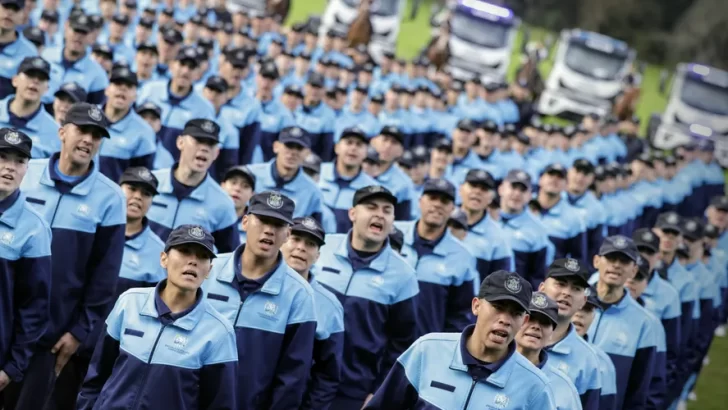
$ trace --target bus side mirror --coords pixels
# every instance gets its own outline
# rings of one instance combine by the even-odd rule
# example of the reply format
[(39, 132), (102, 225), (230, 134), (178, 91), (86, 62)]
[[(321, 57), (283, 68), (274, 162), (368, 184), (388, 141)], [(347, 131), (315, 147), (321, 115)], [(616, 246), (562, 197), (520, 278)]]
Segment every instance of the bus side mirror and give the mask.
[(666, 69), (662, 69), (660, 73), (659, 89), (659, 93), (664, 96), (666, 93), (667, 86), (669, 77), (669, 73)]

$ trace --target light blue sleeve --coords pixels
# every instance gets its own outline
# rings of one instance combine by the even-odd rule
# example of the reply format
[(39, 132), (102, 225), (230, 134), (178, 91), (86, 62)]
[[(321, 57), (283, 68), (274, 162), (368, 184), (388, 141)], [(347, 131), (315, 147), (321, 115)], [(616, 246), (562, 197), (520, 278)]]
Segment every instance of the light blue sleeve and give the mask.
[(218, 335), (219, 338), (216, 341), (206, 352), (206, 356), (203, 360), (203, 366), (207, 366), (221, 363), (236, 362), (238, 361), (236, 338), (234, 331), (221, 315), (219, 318), (207, 316), (205, 320), (219, 320), (226, 330), (226, 332), (222, 335)]

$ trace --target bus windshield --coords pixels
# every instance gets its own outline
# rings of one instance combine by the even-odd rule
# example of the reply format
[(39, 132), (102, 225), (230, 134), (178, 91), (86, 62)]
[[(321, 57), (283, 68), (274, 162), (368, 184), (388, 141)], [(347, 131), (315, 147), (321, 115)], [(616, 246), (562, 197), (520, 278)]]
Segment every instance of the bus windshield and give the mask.
[(507, 24), (500, 23), (478, 18), (462, 12), (456, 12), (452, 17), (450, 24), (452, 34), (457, 37), (467, 42), (475, 44), (484, 47), (496, 49), (506, 47), (511, 26)]
[(626, 62), (626, 57), (608, 53), (590, 48), (580, 43), (570, 43), (565, 56), (565, 63), (571, 69), (579, 73), (596, 79), (605, 80), (615, 80), (624, 67)]
[(696, 109), (714, 114), (723, 115), (728, 115), (728, 89), (701, 81), (690, 76), (686, 76), (682, 88), (680, 95), (681, 101), (690, 106)]

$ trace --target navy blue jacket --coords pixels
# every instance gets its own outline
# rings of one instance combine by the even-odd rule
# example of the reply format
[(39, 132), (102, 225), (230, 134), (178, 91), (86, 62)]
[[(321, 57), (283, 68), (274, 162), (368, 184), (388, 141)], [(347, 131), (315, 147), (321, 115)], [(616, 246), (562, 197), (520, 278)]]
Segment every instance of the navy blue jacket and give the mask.
[(114, 303), (113, 298), (122, 260), (126, 216), (125, 207), (125, 197), (119, 186), (100, 173), (96, 164), (92, 163), (90, 171), (73, 185), (62, 182), (53, 167), (60, 154), (55, 154), (49, 159), (31, 160), (21, 188), (27, 195), (27, 199), (49, 224), (52, 230), (53, 284), (51, 295), (51, 311), (48, 329), (40, 342), (43, 347), (53, 346), (64, 333), (69, 332), (79, 341), (85, 343), (94, 328), (100, 324)]
[(109, 128), (110, 139), (104, 141), (99, 152), (100, 157), (99, 166), (101, 172), (113, 181), (118, 181), (122, 173), (129, 167), (143, 166), (153, 170), (156, 147), (156, 134), (148, 123), (131, 108), (128, 113), (120, 120), (111, 124)]
[(98, 342), (82, 389), (78, 397), (77, 410), (136, 409), (236, 409), (237, 354), (233, 329), (224, 317), (214, 309), (199, 290), (197, 303), (186, 311), (172, 314), (159, 295), (160, 287), (166, 284), (166, 279), (156, 288), (138, 288), (127, 291), (118, 300), (106, 321), (104, 336)]
[(345, 315), (344, 358), (339, 395), (363, 401), (369, 394), (374, 393), (396, 361), (397, 357), (408, 348), (415, 339), (416, 327), (416, 311), (415, 298), (419, 290), (414, 270), (387, 244), (376, 254), (363, 260), (356, 255), (350, 245), (350, 234), (326, 235), (326, 244), (322, 247), (317, 272), (316, 280), (337, 296), (344, 308)]
[(51, 288), (51, 230), (43, 218), (27, 203), (25, 195), (18, 190), (0, 202), (0, 283), (0, 351), (0, 367), (14, 382), (20, 382), (30, 361), (34, 346), (40, 339), (47, 327), (49, 318), (49, 303)]
[(446, 229), (441, 237), (433, 241), (422, 240), (417, 233), (417, 221), (407, 221), (394, 224), (404, 233), (404, 243), (400, 254), (415, 269), (420, 292), (417, 296), (417, 337), (430, 333), (448, 331), (459, 332), (474, 321), (471, 311), (472, 299), (474, 295), (472, 282), (476, 276), (474, 258), (457, 238)]
[(52, 154), (60, 150), (60, 141), (58, 135), (59, 126), (51, 115), (43, 108), (42, 104), (35, 113), (23, 118), (18, 117), (10, 113), (10, 105), (15, 95), (11, 95), (0, 102), (0, 127), (5, 127), (14, 128), (27, 134), (33, 140), (33, 145), (31, 153), (33, 158), (47, 158)]
[(300, 275), (285, 264), (279, 253), (279, 264), (261, 280), (253, 281), (244, 279), (241, 269), (241, 256), (245, 245), (241, 245), (234, 253), (218, 255), (209, 278), (203, 284), (209, 302), (230, 322), (235, 330), (239, 362), (239, 369), (237, 385), (237, 408), (241, 410), (298, 409), (302, 404), (310, 373), (317, 325), (313, 291), (309, 285)]

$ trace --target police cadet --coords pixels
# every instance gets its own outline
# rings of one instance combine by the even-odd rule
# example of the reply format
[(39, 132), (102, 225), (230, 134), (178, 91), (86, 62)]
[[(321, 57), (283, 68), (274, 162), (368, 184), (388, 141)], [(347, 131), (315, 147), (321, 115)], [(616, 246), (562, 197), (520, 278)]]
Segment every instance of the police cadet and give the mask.
[(571, 168), (567, 171), (567, 179), (566, 192), (561, 195), (568, 201), (571, 206), (577, 209), (585, 223), (586, 227), (586, 252), (585, 263), (591, 265), (594, 255), (596, 255), (606, 235), (606, 225), (608, 214), (603, 205), (589, 189), (595, 181), (596, 177), (594, 165), (586, 159), (580, 158), (574, 161)]
[(583, 264), (587, 263), (586, 225), (580, 214), (567, 201), (563, 200), (562, 195), (566, 187), (566, 178), (567, 170), (561, 164), (555, 163), (547, 166), (543, 171), (539, 179), (539, 188), (536, 200), (538, 207), (537, 217), (542, 222), (551, 243), (548, 250), (552, 253), (548, 260), (569, 257), (577, 260)]
[(545, 348), (551, 338), (552, 334), (558, 323), (557, 319), (559, 307), (555, 301), (541, 292), (534, 292), (529, 306), (529, 319), (520, 329), (515, 338), (518, 352), (546, 374), (550, 382), (557, 408), (562, 409), (582, 409), (579, 395), (574, 384), (563, 370), (557, 368), (552, 362), (548, 360), (551, 356)]
[(113, 68), (110, 74), (110, 83), (105, 92), (106, 101), (103, 107), (104, 112), (110, 122), (109, 133), (111, 137), (109, 141), (102, 146), (100, 153), (100, 171), (113, 181), (117, 181), (125, 169), (129, 167), (145, 167), (149, 169), (153, 169), (156, 146), (156, 138), (153, 130), (132, 108), (135, 101), (138, 83), (136, 74), (127, 67)]
[(320, 249), (325, 243), (325, 233), (319, 223), (312, 218), (294, 218), (291, 230), (291, 235), (281, 249), (283, 255), (287, 264), (299, 273), (311, 286), (314, 292), (317, 322), (313, 361), (308, 389), (303, 401), (302, 409), (320, 410), (327, 410), (336, 395), (341, 377), (341, 371), (344, 340), (344, 313), (340, 302), (333, 294), (317, 281), (311, 271), (312, 267), (320, 255)]
[(280, 76), (277, 67), (273, 61), (262, 61), (255, 78), (256, 90), (255, 98), (261, 103), (260, 124), (259, 135), (255, 140), (258, 144), (263, 161), (270, 161), (276, 154), (273, 149), (275, 141), (279, 140), (279, 134), (285, 129), (295, 125), (293, 114), (288, 108), (283, 105), (281, 101), (273, 96), (273, 90)]
[(339, 140), (334, 148), (336, 154), (335, 161), (322, 164), (318, 186), (323, 196), (324, 204), (333, 210), (336, 221), (336, 231), (331, 233), (346, 233), (352, 226), (348, 214), (354, 193), (359, 189), (376, 184), (375, 180), (363, 171), (362, 165), (366, 157), (369, 140), (364, 131), (356, 127), (344, 129)]
[(311, 368), (316, 327), (316, 320), (313, 290), (300, 275), (286, 264), (279, 250), (289, 237), (294, 205), (291, 199), (277, 192), (266, 191), (251, 197), (248, 213), (243, 217), (243, 227), (247, 235), (247, 241), (232, 253), (220, 255), (205, 286), (208, 299), (215, 308), (225, 316), (235, 329), (239, 361), (237, 388), (237, 409), (295, 409), (301, 406)]
[(257, 178), (256, 191), (261, 192), (270, 190), (281, 192), (295, 201), (294, 217), (311, 216), (321, 223), (323, 202), (322, 195), (315, 182), (302, 171), (301, 166), (310, 149), (310, 138), (304, 130), (296, 126), (282, 129), (278, 138), (273, 144), (273, 149), (275, 153), (275, 158), (269, 162), (251, 165), (250, 169)]
[(82, 89), (78, 83), (70, 82), (62, 85), (54, 94), (52, 105), (52, 115), (58, 126), (64, 122), (66, 114), (70, 108), (75, 103), (86, 101), (87, 95), (86, 91)]
[(630, 296), (624, 287), (627, 280), (634, 275), (636, 262), (640, 256), (635, 243), (629, 238), (617, 235), (606, 238), (594, 262), (595, 268), (599, 271), (598, 280), (595, 286), (601, 303), (605, 311), (596, 313), (596, 317), (588, 332), (590, 340), (605, 351), (613, 361), (617, 374), (617, 392), (615, 401), (617, 409), (644, 409), (647, 401), (648, 391), (655, 365), (655, 358), (657, 347), (657, 338), (648, 313)]
[(334, 127), (336, 120), (336, 114), (328, 105), (323, 102), (325, 79), (321, 74), (311, 72), (308, 76), (304, 89), (303, 103), (299, 106), (294, 114), (297, 125), (304, 129), (311, 135), (312, 143), (312, 150), (320, 156), (325, 161), (330, 161), (334, 159), (333, 154), (334, 147), (333, 137)]
[[(678, 363), (680, 355), (682, 331), (681, 326), (681, 308), (680, 297), (677, 291), (667, 280), (662, 278), (655, 270), (660, 267), (660, 246), (661, 242), (658, 236), (648, 229), (643, 228), (635, 231), (632, 237), (642, 258), (648, 265), (647, 273), (640, 284), (643, 289), (639, 292), (642, 306), (656, 316), (660, 321), (665, 334), (666, 355), (665, 360), (665, 373), (668, 393), (682, 386), (674, 386), (677, 379)], [(627, 280), (627, 286), (633, 288), (632, 280)]]
[(126, 239), (121, 269), (116, 289), (116, 298), (129, 289), (139, 287), (153, 287), (165, 277), (165, 273), (155, 259), (164, 251), (164, 243), (152, 230), (146, 217), (152, 203), (153, 197), (158, 194), (158, 181), (148, 168), (142, 167), (131, 167), (126, 169), (120, 178), (119, 183), (126, 197), (126, 218), (125, 235)]
[(476, 279), (475, 289), (479, 287), (486, 275), (498, 270), (514, 271), (515, 267), (513, 251), (508, 241), (501, 240), (504, 236), (503, 230), (487, 213), (488, 208), (495, 198), (496, 183), (489, 172), (479, 169), (473, 169), (466, 174), (464, 183), (459, 187), (459, 195), (462, 209), (465, 213), (467, 219), (466, 228), (468, 235), (467, 240), (462, 239), (468, 249), (474, 247), (469, 242), (473, 239), (481, 245), (476, 247), (479, 252), (470, 251), (476, 258), (476, 267), (480, 277)]
[(10, 95), (0, 102), (0, 127), (11, 127), (29, 135), (33, 141), (33, 158), (45, 158), (58, 151), (60, 147), (57, 135), (58, 126), (53, 119), (41, 106), (41, 98), (47, 90), (50, 73), (50, 64), (39, 57), (26, 57), (19, 65), (17, 74), (12, 77), (12, 86), (16, 88), (14, 95)]
[(121, 264), (124, 246), (125, 197), (118, 185), (101, 174), (93, 159), (97, 154), (103, 138), (108, 138), (108, 122), (100, 108), (87, 103), (77, 103), (71, 107), (59, 132), (61, 150), (49, 159), (31, 161), (22, 189), (28, 195), (27, 199), (50, 225), (53, 233), (53, 290), (51, 294), (51, 313), (46, 332), (38, 344), (40, 349), (34, 356), (35, 363), (33, 374), (27, 374), (23, 382), (37, 401), (32, 408), (39, 409), (50, 393), (47, 381), (54, 370), (58, 377), (55, 404), (60, 408), (73, 408), (76, 394), (85, 374), (93, 345), (92, 333), (112, 306), (115, 288)]
[(388, 244), (388, 235), (392, 231), (396, 198), (390, 191), (380, 185), (375, 185), (356, 190), (349, 213), (353, 226), (348, 234), (331, 234), (326, 236), (326, 243), (321, 250), (316, 279), (339, 298), (344, 308), (345, 322), (344, 361), (342, 371), (342, 381), (331, 410), (360, 409), (365, 401), (375, 392), (398, 357), (416, 338), (416, 313), (415, 298), (419, 291), (415, 272)]
[(177, 146), (180, 154), (178, 162), (170, 168), (153, 171), (159, 181), (158, 194), (153, 202), (148, 216), (152, 230), (165, 241), (172, 229), (184, 224), (199, 224), (212, 233), (215, 238), (217, 249), (221, 252), (233, 251), (239, 243), (239, 236), (235, 225), (236, 219), (235, 206), (224, 190), (209, 176), (208, 171), (217, 154), (220, 128), (214, 121), (205, 119), (194, 119), (187, 122), (181, 134), (177, 137)]
[(51, 232), (49, 226), (27, 201), (27, 196), (18, 189), (26, 174), (32, 150), (32, 141), (28, 135), (14, 129), (2, 128), (0, 132), (0, 175), (3, 182), (0, 186), (0, 229), (4, 232), (0, 236), (0, 258), (3, 267), (0, 272), (2, 299), (4, 303), (0, 325), (0, 407), (13, 408), (17, 397), (10, 397), (14, 390), (13, 384), (22, 381), (28, 368), (36, 344), (47, 328), (49, 317), (49, 300), (51, 288)]
[(475, 277), (475, 260), (468, 250), (447, 230), (447, 224), (454, 207), (455, 187), (445, 179), (432, 179), (425, 182), (422, 196), (419, 201), (422, 216), (416, 221), (397, 222), (396, 226), (404, 233), (404, 245), (401, 252), (406, 261), (416, 270), (420, 291), (417, 297), (417, 336), (434, 332), (453, 331), (458, 333), (471, 323), (469, 303), (474, 293), (472, 283)]
[[(650, 381), (645, 408), (650, 409), (663, 409), (669, 401), (667, 394), (666, 339), (664, 329), (658, 317), (651, 311), (646, 309), (651, 320), (653, 330), (656, 335), (656, 350), (652, 376)], [(641, 306), (645, 307), (645, 302), (641, 297), (644, 290), (646, 289), (650, 272), (650, 262), (640, 256), (637, 261), (634, 276), (626, 282), (626, 287), (629, 291), (631, 297)]]
[[(660, 272), (678, 293), (680, 298), (680, 342), (678, 350), (677, 367), (674, 373), (678, 379), (673, 383), (682, 387), (690, 373), (689, 346), (693, 341), (693, 335), (694, 329), (697, 325), (696, 315), (699, 311), (699, 292), (697, 281), (690, 272), (685, 269), (679, 262), (676, 253), (678, 245), (682, 243), (682, 230), (680, 216), (674, 212), (659, 214), (655, 227), (651, 230), (659, 238)], [(678, 394), (674, 390), (670, 390), (671, 393)]]
[(236, 409), (237, 356), (234, 331), (224, 316), (213, 308), (200, 287), (209, 276), (214, 255), (214, 238), (199, 225), (183, 225), (174, 230), (169, 236), (161, 254), (159, 263), (166, 272), (166, 278), (153, 288), (132, 288), (121, 295), (105, 322), (104, 331), (95, 349), (92, 362), (78, 398), (78, 410), (104, 409), (112, 407), (195, 409)]
[[(602, 382), (602, 388), (600, 393), (599, 406), (599, 410), (617, 410), (615, 406), (615, 402), (617, 390), (616, 383), (616, 368), (610, 357), (599, 347), (590, 343), (588, 345), (598, 357), (599, 361), (599, 369)], [(589, 338), (587, 333), (595, 317), (595, 311), (603, 308), (597, 296), (597, 292), (593, 287), (585, 288), (586, 302), (584, 307), (575, 314), (572, 319), (572, 323), (578, 335), (588, 342)]]
[(42, 57), (52, 65), (54, 74), (51, 78), (49, 90), (43, 99), (44, 103), (50, 103), (55, 92), (63, 83), (76, 82), (87, 92), (87, 102), (94, 104), (101, 104), (104, 99), (104, 91), (108, 85), (108, 79), (107, 74), (104, 70), (89, 54), (88, 34), (92, 31), (92, 23), (87, 15), (80, 13), (70, 15), (65, 27), (63, 44), (57, 47), (44, 49)]
[(245, 232), (242, 228), (242, 221), (243, 217), (247, 212), (248, 203), (255, 191), (256, 181), (256, 177), (248, 167), (244, 165), (240, 165), (231, 168), (224, 174), (220, 185), (228, 194), (233, 201), (237, 219), (236, 226), (240, 239), (240, 243), (245, 243)]
[(476, 409), (486, 405), (493, 408), (556, 409), (551, 384), (547, 376), (516, 351), (515, 335), (529, 319), (528, 309), (532, 294), (530, 283), (515, 273), (497, 271), (485, 278), (476, 297), (471, 302), (472, 313), (476, 316), (476, 323), (467, 327), (462, 333), (434, 333), (421, 337), (398, 359), (374, 397), (364, 409), (376, 410), (414, 408), (421, 405), (435, 408), (450, 409)]
[(396, 166), (395, 162), (402, 154), (404, 149), (403, 140), (404, 136), (399, 128), (395, 126), (384, 126), (376, 137), (371, 140), (372, 147), (376, 150), (379, 155), (379, 166), (380, 170), (376, 177), (377, 182), (393, 193), (397, 199), (397, 203), (395, 209), (395, 220), (409, 220), (411, 217), (411, 209), (414, 189), (412, 181), (403, 170)]
[(38, 54), (34, 45), (21, 35), (21, 28), (22, 20), (25, 15), (25, 0), (5, 1), (0, 4), (0, 16), (2, 16), (0, 27), (0, 43), (4, 45), (0, 57), (0, 99), (3, 99), (9, 95), (13, 94), (13, 86), (10, 81), (16, 73), (21, 62), (27, 57), (35, 56)]
[(553, 331), (547, 347), (551, 364), (565, 373), (574, 384), (579, 394), (581, 404), (584, 409), (599, 409), (600, 393), (602, 382), (599, 370), (599, 360), (584, 340), (577, 333), (571, 322), (574, 315), (583, 307), (586, 302), (585, 290), (589, 287), (587, 267), (575, 259), (557, 259), (549, 267), (546, 280), (539, 286), (539, 291), (555, 301), (558, 309), (557, 325)]
[[(172, 75), (170, 80), (162, 79), (147, 83), (140, 91), (137, 101), (139, 105), (152, 101), (162, 109), (162, 128), (158, 135), (163, 146), (172, 156), (175, 160), (179, 160), (180, 154), (178, 143), (178, 136), (181, 135), (188, 121), (192, 119), (204, 119), (213, 120), (215, 116), (214, 109), (211, 103), (193, 89), (194, 74), (199, 67), (198, 54), (194, 48), (181, 48), (170, 67)], [(216, 241), (218, 248), (220, 245), (220, 240)]]
[(545, 277), (546, 266), (550, 263), (547, 259), (547, 249), (550, 243), (548, 237), (542, 224), (526, 209), (526, 205), (531, 195), (531, 178), (524, 170), (510, 170), (498, 189), (501, 209), (499, 213), (500, 224), (514, 252), (516, 271), (527, 279), (534, 287), (538, 287)]

